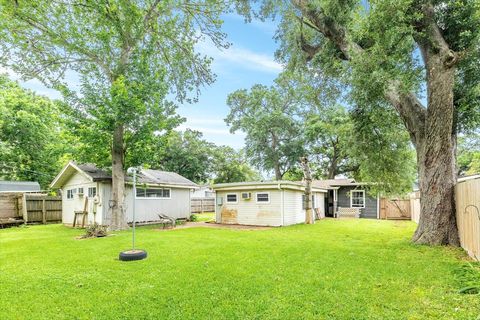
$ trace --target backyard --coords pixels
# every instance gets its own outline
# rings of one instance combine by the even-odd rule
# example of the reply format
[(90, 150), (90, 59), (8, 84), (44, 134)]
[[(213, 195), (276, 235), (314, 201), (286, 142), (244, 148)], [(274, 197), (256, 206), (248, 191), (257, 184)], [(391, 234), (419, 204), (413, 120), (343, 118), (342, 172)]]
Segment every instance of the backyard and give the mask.
[(412, 245), (409, 241), (415, 227), (414, 223), (371, 220), (327, 220), (311, 225), (301, 225), (263, 230), (240, 230), (197, 228), (160, 231), (154, 226), (138, 228), (137, 235), (139, 246), (147, 250), (149, 255), (145, 261), (121, 262), (117, 260), (118, 253), (130, 245), (130, 232), (119, 232), (105, 238), (77, 240), (83, 231), (58, 225), (32, 226), (0, 230), (0, 294), (3, 302), (0, 311), (0, 319), (264, 319), (478, 319), (480, 312), (480, 296), (473, 294), (459, 294), (460, 289), (478, 280), (478, 265), (469, 261), (461, 249)]

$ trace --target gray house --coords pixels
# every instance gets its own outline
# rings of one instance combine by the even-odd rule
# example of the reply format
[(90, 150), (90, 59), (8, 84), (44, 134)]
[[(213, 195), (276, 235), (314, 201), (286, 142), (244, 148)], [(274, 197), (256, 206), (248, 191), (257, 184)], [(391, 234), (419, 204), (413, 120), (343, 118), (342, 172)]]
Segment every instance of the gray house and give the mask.
[[(85, 222), (89, 224), (96, 223), (109, 226), (111, 219), (111, 175), (107, 172), (98, 168), (91, 164), (78, 164), (70, 161), (57, 176), (51, 184), (51, 188), (62, 190), (62, 223), (71, 225), (76, 218), (78, 224), (83, 217), (76, 216), (75, 212), (87, 212)], [(145, 223), (159, 220), (158, 214), (161, 213), (176, 218), (188, 218), (190, 214), (190, 203), (191, 191), (199, 186), (177, 173), (156, 170), (142, 169), (137, 176), (137, 187), (135, 196), (133, 192), (133, 184), (130, 177), (126, 177), (125, 200), (127, 222), (133, 222), (133, 214), (132, 205), (134, 196), (136, 201), (136, 221)]]
[(348, 215), (356, 215), (357, 217), (364, 218), (378, 219), (380, 211), (379, 194), (375, 197), (370, 196), (366, 189), (369, 183), (363, 183), (357, 182), (353, 179), (332, 179), (328, 180), (315, 180), (312, 182), (312, 186), (328, 190), (327, 195), (325, 198), (325, 215), (328, 217), (340, 217)]

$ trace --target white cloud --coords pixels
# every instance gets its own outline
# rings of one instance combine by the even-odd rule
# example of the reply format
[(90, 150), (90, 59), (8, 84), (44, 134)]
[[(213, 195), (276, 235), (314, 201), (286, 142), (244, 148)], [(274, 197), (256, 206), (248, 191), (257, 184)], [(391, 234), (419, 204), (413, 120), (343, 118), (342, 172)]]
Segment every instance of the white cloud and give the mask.
[(213, 58), (216, 62), (224, 62), (233, 63), (252, 70), (274, 73), (278, 73), (283, 70), (283, 66), (274, 60), (272, 56), (265, 54), (254, 52), (250, 50), (238, 47), (231, 46), (229, 49), (219, 49), (212, 44), (206, 42), (202, 42), (197, 45), (197, 49), (202, 53)]

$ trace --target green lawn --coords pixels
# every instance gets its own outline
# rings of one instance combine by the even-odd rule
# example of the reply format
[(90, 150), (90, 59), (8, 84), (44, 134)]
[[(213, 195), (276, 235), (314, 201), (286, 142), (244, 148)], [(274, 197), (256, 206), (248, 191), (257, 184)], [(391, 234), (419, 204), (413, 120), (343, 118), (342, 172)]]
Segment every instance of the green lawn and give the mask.
[(195, 216), (194, 221), (202, 222), (215, 221), (215, 213), (213, 212), (210, 212), (206, 213), (201, 213), (193, 214), (193, 216)]
[(145, 261), (121, 262), (117, 260), (118, 252), (129, 247), (130, 233), (124, 232), (105, 238), (78, 240), (74, 238), (83, 232), (58, 225), (38, 226), (0, 230), (0, 319), (473, 319), (480, 317), (480, 295), (459, 295), (458, 290), (465, 285), (464, 272), (467, 260), (462, 250), (439, 247), (416, 246), (408, 243), (415, 226), (409, 222), (350, 220), (324, 220), (313, 226), (302, 225), (258, 231), (198, 228), (160, 232), (151, 227), (138, 228), (137, 242), (148, 251), (149, 257)]

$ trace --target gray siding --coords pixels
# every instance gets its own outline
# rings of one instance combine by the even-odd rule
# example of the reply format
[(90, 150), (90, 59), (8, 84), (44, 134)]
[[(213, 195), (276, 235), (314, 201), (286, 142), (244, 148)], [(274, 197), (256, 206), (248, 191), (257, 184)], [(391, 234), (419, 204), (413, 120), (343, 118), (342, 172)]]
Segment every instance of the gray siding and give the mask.
[[(370, 218), (377, 219), (377, 198), (370, 195), (365, 191), (365, 208), (360, 208), (361, 215), (359, 216), (362, 218)], [(338, 197), (337, 201), (338, 201), (337, 207), (350, 207), (350, 196), (346, 194), (353, 190), (364, 190), (362, 187), (350, 186), (341, 187), (338, 191)]]

